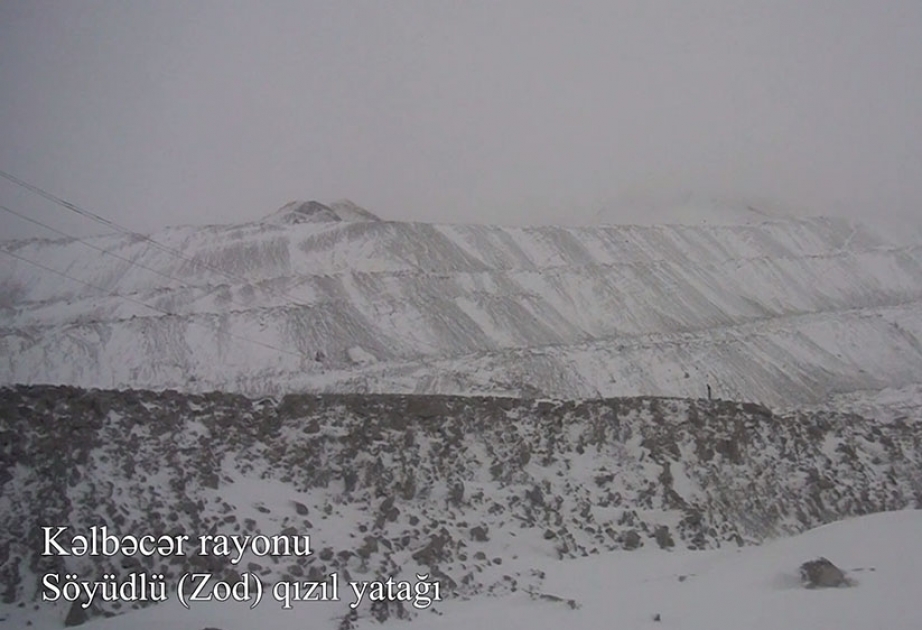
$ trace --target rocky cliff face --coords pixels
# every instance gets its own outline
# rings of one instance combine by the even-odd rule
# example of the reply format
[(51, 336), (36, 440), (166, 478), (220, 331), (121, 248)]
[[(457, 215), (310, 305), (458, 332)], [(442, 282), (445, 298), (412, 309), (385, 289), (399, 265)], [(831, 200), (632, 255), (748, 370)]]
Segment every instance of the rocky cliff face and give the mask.
[[(190, 395), (173, 392), (80, 390), (72, 387), (16, 387), (0, 389), (0, 594), (6, 602), (37, 600), (44, 574), (76, 574), (85, 580), (140, 571), (161, 574), (169, 585), (191, 570), (237, 580), (243, 573), (267, 583), (280, 580), (321, 580), (335, 571), (340, 579), (410, 578), (423, 573), (438, 581), (447, 596), (524, 589), (539, 592), (543, 577), (528, 566), (533, 553), (562, 558), (643, 547), (698, 549), (752, 543), (856, 514), (922, 506), (922, 424), (899, 421), (883, 424), (858, 417), (819, 412), (779, 416), (758, 405), (702, 400), (631, 398), (575, 402), (477, 397), (381, 395), (290, 395), (276, 401), (223, 393)], [(68, 527), (72, 535), (102, 525), (122, 535), (309, 534), (313, 553), (308, 557), (244, 556), (237, 565), (219, 556), (42, 556), (42, 527)], [(375, 615), (410, 614), (408, 608), (379, 606)], [(94, 605), (92, 613), (118, 612), (119, 604)]]

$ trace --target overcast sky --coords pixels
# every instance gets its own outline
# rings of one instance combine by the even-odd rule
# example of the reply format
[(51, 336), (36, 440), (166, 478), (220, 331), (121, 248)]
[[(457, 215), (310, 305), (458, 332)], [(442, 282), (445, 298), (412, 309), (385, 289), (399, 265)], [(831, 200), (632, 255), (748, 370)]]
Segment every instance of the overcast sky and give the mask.
[[(917, 0), (617, 1), (346, 1), (306, 2), (7, 0), (0, 2), (0, 169), (141, 232), (176, 223), (221, 223), (256, 219), (295, 199), (350, 199), (387, 219), (518, 224), (590, 222), (603, 206), (616, 218), (618, 206), (685, 195), (764, 201), (793, 212), (890, 218), (922, 215), (922, 3)], [(100, 228), (0, 179), (0, 203), (66, 230), (97, 233)], [(0, 211), (0, 237), (49, 235)]]

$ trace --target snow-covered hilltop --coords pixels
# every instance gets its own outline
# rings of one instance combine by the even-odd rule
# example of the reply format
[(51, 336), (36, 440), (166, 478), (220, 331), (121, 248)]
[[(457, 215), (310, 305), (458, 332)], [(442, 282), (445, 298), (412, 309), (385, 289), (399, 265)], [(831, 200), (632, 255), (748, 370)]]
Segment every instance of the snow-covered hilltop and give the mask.
[(628, 395), (705, 396), (709, 384), (717, 397), (756, 401), (778, 408), (821, 402), (836, 394), (922, 384), (922, 244), (896, 246), (860, 225), (843, 219), (774, 219), (767, 223), (529, 228), (387, 222), (350, 203), (295, 202), (262, 221), (239, 225), (171, 228), (150, 236), (106, 235), (85, 240), (106, 254), (75, 240), (30, 240), (4, 244), (14, 254), (66, 274), (95, 288), (20, 261), (4, 259), (0, 277), (0, 383), (54, 383), (96, 387), (234, 391), (254, 395), (304, 391), (520, 394), (577, 398)]
[(288, 224), (348, 221), (380, 221), (380, 219), (372, 213), (348, 200), (341, 200), (327, 205), (314, 201), (294, 201), (287, 204), (265, 219), (266, 223)]

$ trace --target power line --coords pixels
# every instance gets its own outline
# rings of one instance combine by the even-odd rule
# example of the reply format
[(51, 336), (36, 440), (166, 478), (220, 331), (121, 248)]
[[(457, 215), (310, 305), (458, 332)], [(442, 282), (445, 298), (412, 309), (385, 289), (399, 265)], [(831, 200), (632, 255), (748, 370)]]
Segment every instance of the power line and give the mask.
[(7, 172), (0, 170), (0, 176), (24, 188), (76, 213), (106, 225), (121, 232), (128, 232), (128, 230), (92, 212), (85, 210), (42, 189), (18, 178)]
[[(5, 249), (0, 249), (1, 253), (72, 281), (105, 293), (109, 296), (123, 299), (168, 316), (178, 316), (178, 315), (122, 294), (107, 291), (107, 289), (79, 279), (16, 254)], [(196, 322), (190, 319), (189, 323), (208, 328), (232, 338), (239, 339), (275, 351), (304, 359), (310, 358), (303, 354), (287, 350), (223, 330), (217, 327), (200, 322)]]
[[(37, 186), (24, 181), (6, 171), (0, 170), (0, 176), (48, 200), (65, 209), (109, 227), (117, 231), (148, 243), (160, 250), (194, 265), (200, 265), (235, 282), (248, 286), (255, 285), (250, 280), (230, 273), (201, 261), (191, 259), (178, 250), (163, 244), (146, 235), (138, 233), (117, 223), (65, 200)], [(27, 217), (4, 206), (0, 206), (9, 212), (30, 222), (82, 243), (92, 248), (162, 276), (178, 282), (182, 285), (189, 286), (187, 282), (90, 244), (83, 240)], [(310, 306), (302, 303), (286, 291), (269, 286), (260, 289), (285, 298), (292, 306), (310, 308)], [(304, 354), (291, 352), (245, 338), (240, 338), (280, 352), (306, 358)], [(44, 267), (34, 262), (20, 257), (20, 259), (67, 278), (70, 276), (56, 270)], [(120, 296), (169, 316), (174, 315), (125, 296)], [(106, 290), (75, 278), (72, 280), (102, 291)], [(16, 257), (9, 252), (3, 252)]]
[[(245, 278), (236, 275), (202, 261), (190, 258), (177, 249), (161, 243), (146, 235), (136, 232), (113, 221), (65, 200), (33, 184), (27, 182), (1, 169), (0, 176), (42, 197), (67, 210), (145, 242), (170, 255), (194, 265), (199, 265), (244, 286), (252, 286), (256, 284)], [(286, 291), (268, 285), (259, 289), (283, 298), (292, 306), (304, 308), (312, 308), (301, 302)], [(107, 251), (111, 255), (175, 281), (188, 286), (186, 281), (155, 270)], [(60, 234), (59, 230), (42, 225)], [(40, 223), (30, 218), (26, 219), (36, 224)], [(68, 237), (89, 244), (64, 233)], [(13, 212), (19, 217), (23, 214)], [(93, 288), (105, 291), (97, 286)], [(288, 351), (282, 351), (288, 354), (294, 354)], [(55, 269), (50, 271), (60, 274)], [(240, 304), (246, 308), (250, 305)], [(100, 248), (91, 245), (95, 250)], [(297, 356), (306, 356), (298, 353)], [(75, 279), (77, 282), (86, 283)]]
[[(177, 249), (161, 243), (146, 235), (136, 232), (113, 221), (65, 200), (37, 186), (24, 181), (0, 169), (0, 176), (48, 200), (65, 209), (114, 229), (119, 232), (147, 242), (156, 248), (175, 257), (194, 265), (199, 265), (232, 281), (246, 285), (253, 285), (254, 283), (244, 277), (236, 275), (202, 261), (190, 258)], [(284, 291), (269, 287), (268, 290), (291, 301), (295, 306), (308, 306), (299, 303), (294, 297)]]
[(92, 244), (85, 240), (62, 231), (16, 211), (4, 205), (0, 205), (0, 209), (19, 218), (63, 236), (69, 239), (80, 243), (95, 250), (151, 272), (165, 278), (185, 284), (183, 280), (174, 277), (142, 264), (125, 257)]
[[(179, 283), (182, 287), (197, 288), (203, 288), (188, 284), (187, 281), (168, 274), (105, 249), (91, 243), (85, 240), (53, 227), (42, 222), (27, 216), (4, 205), (0, 204), (0, 209), (19, 218), (41, 227), (107, 255), (165, 278)], [(246, 304), (238, 300), (237, 303), (244, 308), (249, 308), (251, 304)], [(233, 302), (235, 301), (232, 294), (228, 299)], [(296, 306), (306, 306), (304, 305), (296, 304)]]

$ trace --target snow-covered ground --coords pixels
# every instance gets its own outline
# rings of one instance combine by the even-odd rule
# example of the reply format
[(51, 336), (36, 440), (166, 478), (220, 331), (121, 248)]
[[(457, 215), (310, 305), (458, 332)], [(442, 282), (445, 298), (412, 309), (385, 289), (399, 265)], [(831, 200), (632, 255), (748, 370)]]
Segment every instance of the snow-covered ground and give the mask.
[[(824, 411), (779, 416), (758, 405), (723, 401), (642, 398), (583, 401), (378, 395), (289, 395), (280, 400), (252, 400), (233, 394), (182, 395), (175, 392), (91, 391), (60, 387), (0, 388), (0, 550), (0, 592), (30, 614), (67, 616), (67, 604), (44, 602), (46, 576), (77, 575), (92, 582), (112, 573), (119, 584), (135, 575), (161, 575), (171, 598), (186, 574), (205, 573), (232, 584), (257, 578), (268, 592), (279, 584), (323, 581), (336, 574), (344, 581), (338, 602), (296, 607), (318, 617), (311, 628), (339, 630), (348, 612), (349, 582), (373, 583), (392, 577), (399, 582), (439, 584), (447, 600), (431, 607), (450, 610), (459, 597), (515, 611), (522, 593), (543, 605), (576, 602), (591, 608), (592, 587), (568, 576), (569, 566), (584, 566), (603, 585), (644, 575), (637, 588), (669, 571), (686, 576), (678, 594), (696, 593), (693, 580), (708, 574), (689, 551), (734, 550), (851, 516), (922, 506), (922, 424), (916, 420), (883, 423)], [(150, 557), (46, 554), (42, 527), (68, 527), (64, 540), (102, 524), (119, 535), (172, 534), (249, 536), (310, 535), (311, 554), (268, 556), (251, 549), (237, 565), (227, 554), (189, 550)], [(357, 624), (381, 614), (392, 620), (414, 610), (395, 604), (385, 610), (361, 607)], [(827, 555), (850, 570), (860, 558), (820, 546), (797, 553)], [(133, 604), (95, 599), (92, 617), (129, 611)], [(647, 601), (670, 619), (677, 610), (669, 598)], [(854, 546), (871, 548), (879, 542), (873, 533), (854, 537)], [(266, 596), (258, 610), (272, 609), (273, 597)], [(613, 602), (645, 602), (640, 595)]]
[[(399, 628), (404, 608), (360, 606), (356, 619), (348, 618), (349, 580), (407, 579), (422, 571), (455, 593), (413, 614), (413, 627), (453, 630), (472, 627), (579, 628), (892, 629), (921, 627), (922, 511), (901, 511), (854, 518), (784, 539), (772, 537), (867, 512), (922, 506), (922, 240), (911, 234), (898, 243), (852, 221), (788, 216), (762, 207), (719, 207), (710, 224), (693, 205), (669, 215), (677, 225), (519, 228), (386, 222), (347, 202), (325, 205), (292, 203), (262, 221), (238, 225), (170, 228), (148, 240), (135, 234), (8, 243), (0, 271), (0, 385), (54, 383), (123, 390), (93, 391), (64, 387), (0, 387), (0, 600), (0, 628), (59, 628), (72, 606), (40, 602), (40, 576), (70, 572), (89, 579), (139, 568), (111, 557), (42, 557), (36, 550), (39, 526), (52, 523), (82, 531), (102, 521), (133, 535), (156, 531), (311, 534), (317, 554), (305, 559), (246, 557), (246, 572), (270, 584), (314, 580), (333, 572), (343, 580), (337, 602), (296, 602), (292, 611), (267, 598), (251, 612), (245, 604), (196, 602), (186, 611), (175, 600), (139, 611), (102, 603), (84, 627), (94, 630), (291, 628), (371, 630), (378, 614)], [(796, 575), (800, 563), (824, 555), (848, 572), (855, 585), (835, 590), (803, 590)], [(173, 580), (198, 569), (232, 581), (237, 569), (193, 555), (151, 559), (142, 567)]]
[[(666, 628), (681, 630), (918, 630), (922, 621), (922, 535), (922, 510), (875, 514), (830, 524), (791, 538), (775, 540), (754, 548), (665, 552), (660, 550), (612, 552), (583, 559), (556, 562), (537, 554), (533, 559), (534, 568), (547, 574), (542, 591), (436, 603), (409, 624), (391, 619), (382, 626), (375, 621), (361, 620), (356, 627), (365, 630), (383, 627), (441, 630), (468, 630), (472, 628), (521, 628), (531, 630), (558, 630), (567, 626), (588, 630), (640, 630)], [(92, 621), (82, 627), (88, 630), (199, 630), (210, 627), (225, 630), (251, 630), (258, 627), (279, 630), (295, 630), (334, 627), (341, 606), (307, 601), (288, 611), (269, 600), (250, 610), (245, 604), (202, 603), (185, 610), (174, 601), (109, 619)], [(803, 589), (797, 570), (803, 562), (824, 556), (844, 570), (854, 586), (824, 589)], [(46, 609), (38, 612), (3, 606), (0, 612), (5, 627), (24, 628), (27, 620), (35, 630), (60, 629), (61, 613)]]
[[(523, 594), (503, 600), (465, 602), (446, 606), (445, 617), (422, 624), (434, 630), (460, 630), (464, 628), (512, 627), (533, 630), (557, 630), (563, 627), (576, 627), (586, 630), (635, 630), (660, 627), (687, 630), (779, 630), (795, 628), (803, 630), (918, 629), (922, 620), (922, 573), (918, 568), (922, 559), (922, 510), (871, 515), (825, 526), (792, 538), (775, 541), (756, 547), (733, 550), (665, 553), (652, 551), (636, 554), (621, 552), (542, 567), (548, 574), (545, 592), (575, 601), (579, 607), (573, 611), (564, 603), (536, 602)], [(802, 563), (820, 556), (830, 559), (857, 582), (852, 588), (803, 589), (797, 570)], [(661, 624), (652, 620), (659, 613)]]

